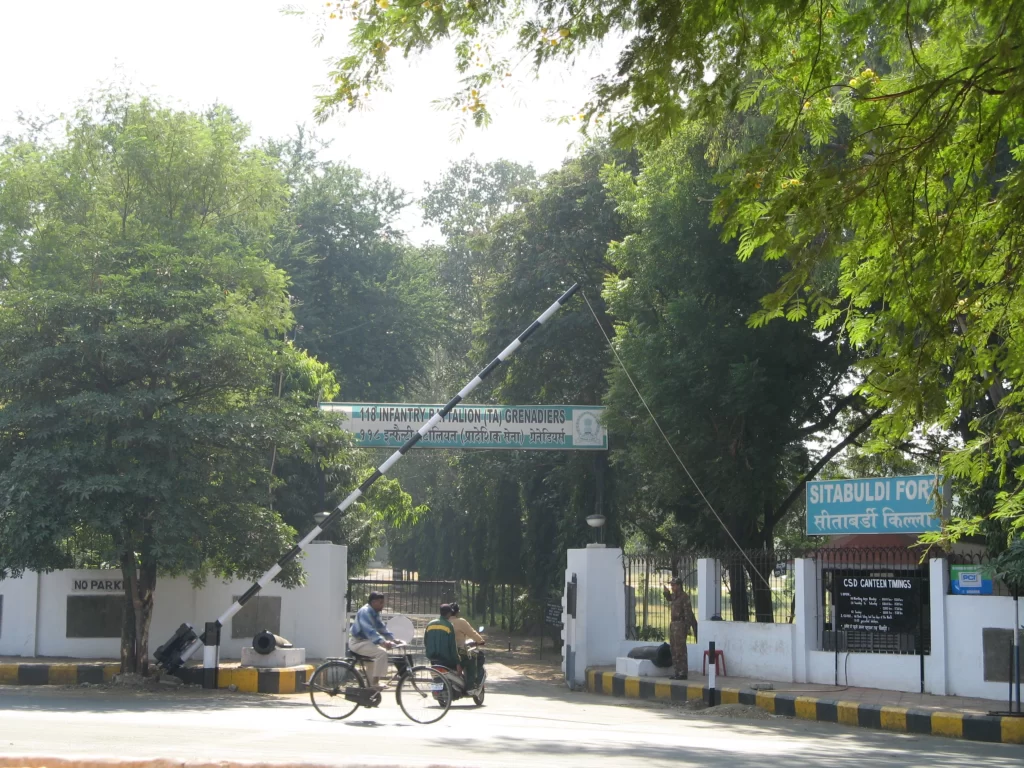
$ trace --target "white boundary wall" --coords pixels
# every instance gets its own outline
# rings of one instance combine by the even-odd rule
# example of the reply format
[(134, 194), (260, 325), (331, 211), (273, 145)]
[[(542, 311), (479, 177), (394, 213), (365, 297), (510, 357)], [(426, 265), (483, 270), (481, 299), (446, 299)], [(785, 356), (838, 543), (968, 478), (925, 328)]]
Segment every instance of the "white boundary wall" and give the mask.
[[(815, 561), (802, 559), (795, 560), (796, 616), (793, 624), (765, 624), (706, 620), (719, 611), (720, 566), (715, 560), (703, 559), (698, 562), (698, 645), (688, 644), (689, 670), (701, 670), (703, 653), (711, 640), (723, 652), (729, 675), (759, 678), (769, 681), (832, 684), (915, 692), (921, 688), (921, 663), (920, 656), (817, 651), (821, 608), (817, 603)], [(982, 629), (987, 628), (1013, 629), (1014, 601), (1009, 597), (948, 595), (948, 563), (942, 559), (929, 560), (931, 653), (925, 657), (925, 691), (933, 694), (1006, 700), (1008, 684), (983, 680)], [(612, 665), (632, 647), (651, 644), (625, 641), (624, 586), (620, 549), (569, 550), (566, 581), (575, 573), (578, 580), (577, 619), (566, 621), (565, 641), (575, 652), (575, 683), (583, 683), (586, 667)]]
[[(121, 581), (121, 571), (67, 570), (48, 573), (28, 572), (20, 578), (0, 581), (0, 593), (3, 597), (3, 613), (0, 628), (0, 655), (32, 657), (37, 656), (80, 658), (119, 658), (119, 638), (66, 638), (67, 599), (69, 595), (124, 594), (106, 589), (75, 589), (75, 581)], [(304, 586), (289, 591), (274, 582), (262, 590), (259, 596), (281, 596), (280, 635), (307, 650), (307, 657), (313, 659), (344, 654), (346, 633), (347, 547), (319, 542), (310, 546), (301, 559), (307, 578)], [(186, 577), (158, 578), (154, 596), (154, 611), (150, 633), (150, 653), (171, 636), (180, 623), (190, 622), (200, 634), (206, 622), (215, 620), (252, 582), (238, 580), (227, 582), (210, 580), (200, 589), (193, 588)], [(251, 645), (252, 638), (231, 638), (231, 622), (222, 631), (221, 659), (240, 659), (242, 646)]]
[(947, 671), (948, 693), (952, 695), (977, 696), (1006, 701), (1009, 686), (1004, 682), (987, 682), (983, 681), (982, 628), (1012, 629), (1014, 617), (1014, 598), (993, 596), (947, 595), (946, 606), (950, 620), (946, 626)]

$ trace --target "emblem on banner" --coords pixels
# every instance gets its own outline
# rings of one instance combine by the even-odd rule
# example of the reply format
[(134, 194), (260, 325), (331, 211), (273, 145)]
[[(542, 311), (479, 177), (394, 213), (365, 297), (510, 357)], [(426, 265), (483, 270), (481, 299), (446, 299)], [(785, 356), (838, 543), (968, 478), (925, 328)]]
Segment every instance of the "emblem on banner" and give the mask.
[(600, 445), (603, 441), (603, 436), (597, 416), (594, 411), (585, 410), (574, 412), (573, 416), (575, 440), (574, 441), (576, 445)]

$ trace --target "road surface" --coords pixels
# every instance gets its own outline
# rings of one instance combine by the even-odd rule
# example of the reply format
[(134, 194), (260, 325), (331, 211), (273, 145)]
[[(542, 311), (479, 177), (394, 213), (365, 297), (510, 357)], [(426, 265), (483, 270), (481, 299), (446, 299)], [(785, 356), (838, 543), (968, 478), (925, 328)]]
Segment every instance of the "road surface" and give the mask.
[(729, 768), (804, 765), (832, 768), (860, 766), (920, 766), (930, 768), (1009, 768), (1024, 765), (1024, 747), (899, 734), (784, 718), (748, 719), (693, 713), (661, 703), (629, 701), (568, 690), (556, 684), (529, 680), (496, 663), (485, 707), (456, 701), (447, 717), (435, 725), (417, 725), (406, 719), (389, 693), (379, 709), (358, 711), (347, 721), (328, 721), (317, 714), (304, 696), (261, 696), (189, 689), (145, 691), (106, 688), (0, 687), (0, 756), (143, 759), (160, 758), (197, 762), (224, 761), (360, 766), (541, 766), (576, 767), (725, 766)]

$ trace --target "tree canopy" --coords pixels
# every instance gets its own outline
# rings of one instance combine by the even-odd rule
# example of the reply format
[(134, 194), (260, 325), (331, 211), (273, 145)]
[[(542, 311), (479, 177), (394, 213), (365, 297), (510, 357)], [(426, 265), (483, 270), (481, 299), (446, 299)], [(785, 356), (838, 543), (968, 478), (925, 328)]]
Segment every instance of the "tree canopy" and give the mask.
[[(481, 125), (489, 120), (488, 95), (513, 70), (500, 45), (510, 39), (516, 57), (526, 54), (535, 69), (555, 61), (568, 62), (597, 44), (623, 44), (615, 67), (598, 80), (580, 112), (587, 126), (604, 125), (620, 141), (655, 144), (693, 119), (707, 119), (717, 132), (707, 155), (724, 180), (712, 213), (726, 238), (739, 238), (738, 256), (780, 263), (778, 278), (750, 319), (756, 327), (774, 320), (811, 318), (821, 330), (840, 328), (837, 342), (857, 348), (864, 377), (859, 390), (874, 408), (887, 408), (874, 427), (878, 439), (896, 445), (930, 430), (953, 430), (964, 443), (942, 462), (966, 494), (986, 486), (995, 504), (946, 525), (945, 538), (978, 532), (985, 518), (1016, 532), (1024, 531), (1024, 485), (1020, 299), (1021, 171), (1024, 2), (946, 0), (805, 2), (740, 0), (717, 4), (634, 4), (616, 0), (448, 4), (399, 1), (332, 6), (329, 12), (351, 24), (350, 53), (336, 62), (333, 88), (320, 100), (323, 117), (336, 108), (354, 108), (385, 82), (390, 58), (419, 52), (451, 38), (462, 83), (451, 104), (470, 111)], [(736, 115), (763, 119), (767, 130), (755, 143), (736, 127)]]
[[(437, 275), (454, 321), (440, 342), (443, 350), (434, 364), (456, 389), (490, 360), (576, 278), (599, 286), (604, 276), (606, 243), (623, 235), (619, 220), (599, 174), (606, 161), (628, 157), (598, 148), (535, 180), (533, 170), (505, 162), (482, 164), (473, 160), (455, 164), (430, 190), (425, 208), (428, 217), (441, 223), (446, 240), (439, 258), (442, 264), (472, 264), (471, 269), (440, 269)], [(611, 475), (605, 453), (513, 451), (415, 451), (397, 472), (405, 488), (430, 507), (416, 527), (388, 534), (395, 564), (433, 575), (521, 585), (533, 599), (545, 599), (550, 588), (559, 581), (564, 548), (586, 542), (585, 516), (601, 509), (614, 521)], [(607, 347), (584, 304), (577, 302), (559, 312), (557, 326), (522, 348), (495, 373), (493, 386), (478, 393), (482, 402), (598, 405), (603, 393)], [(596, 294), (591, 298), (609, 329), (601, 298)], [(466, 313), (463, 301), (479, 307), (479, 314)]]
[[(321, 159), (323, 145), (301, 125), (290, 139), (266, 141), (266, 152), (277, 161), (291, 192), (285, 211), (276, 224), (269, 259), (288, 274), (290, 299), (296, 322), (288, 334), (293, 343), (329, 367), (333, 378), (323, 387), (306, 392), (311, 406), (322, 400), (398, 401), (407, 398), (428, 376), (429, 352), (444, 318), (440, 293), (430, 274), (431, 259), (408, 243), (393, 221), (406, 204), (406, 195), (385, 180), (372, 179), (353, 166)], [(348, 457), (349, 464), (329, 465), (290, 455), (277, 456), (272, 468), (279, 485), (274, 496), (282, 518), (297, 528), (311, 528), (314, 513), (333, 509), (349, 491), (357, 475), (368, 473), (373, 454), (361, 450)], [(395, 481), (383, 477), (374, 485), (364, 503), (351, 508), (344, 518), (325, 532), (322, 537), (348, 545), (349, 567), (354, 573), (366, 565), (381, 537), (384, 521), (407, 522), (414, 513), (410, 498)], [(296, 387), (279, 372), (275, 383), (280, 394), (291, 394)]]
[[(643, 169), (637, 177), (625, 170), (609, 170), (605, 177), (631, 234), (611, 247), (608, 256), (615, 270), (606, 280), (604, 294), (615, 323), (616, 350), (702, 493), (695, 487), (667, 447), (625, 374), (616, 366), (609, 373), (608, 424), (621, 443), (612, 460), (621, 469), (622, 501), (630, 520), (655, 544), (718, 551), (741, 548), (771, 552), (784, 522), (801, 506), (803, 486), (836, 454), (863, 434), (876, 416), (851, 389), (854, 355), (837, 350), (831, 334), (817, 332), (809, 320), (750, 328), (745, 320), (780, 277), (780, 264), (737, 260), (736, 247), (706, 223), (716, 188), (706, 159), (708, 131), (692, 126), (643, 156)], [(743, 565), (738, 563), (730, 577), (737, 616), (746, 615)], [(766, 600), (757, 613), (771, 620), (770, 602), (761, 578), (750, 572), (756, 598)], [(812, 452), (812, 440), (825, 446)]]
[[(245, 146), (247, 130), (226, 108), (214, 108), (203, 114), (175, 111), (148, 100), (113, 93), (81, 109), (67, 121), (65, 136), (8, 140), (0, 154), (0, 257), (5, 274), (0, 310), (0, 575), (73, 566), (84, 551), (93, 554), (93, 564), (122, 568), (127, 595), (121, 659), (124, 671), (146, 671), (154, 586), (158, 574), (258, 577), (292, 543), (295, 532), (274, 510), (271, 456), (276, 452), (305, 461), (347, 465), (348, 439), (316, 410), (310, 392), (333, 392), (337, 386), (329, 370), (284, 339), (293, 322), (285, 274), (266, 261), (274, 225), (284, 208), (287, 189), (271, 157)], [(286, 584), (296, 584), (302, 571), (296, 566), (280, 574)], [(283, 398), (273, 385), (282, 376), (290, 385)]]

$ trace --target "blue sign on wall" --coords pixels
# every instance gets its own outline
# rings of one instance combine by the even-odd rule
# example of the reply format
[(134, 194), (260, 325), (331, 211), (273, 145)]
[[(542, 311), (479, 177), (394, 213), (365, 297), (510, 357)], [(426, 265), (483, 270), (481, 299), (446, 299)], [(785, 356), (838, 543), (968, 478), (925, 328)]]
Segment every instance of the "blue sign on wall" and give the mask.
[(806, 533), (810, 535), (905, 533), (919, 533), (939, 530), (941, 526), (938, 514), (940, 507), (941, 483), (936, 475), (808, 482), (806, 492)]

